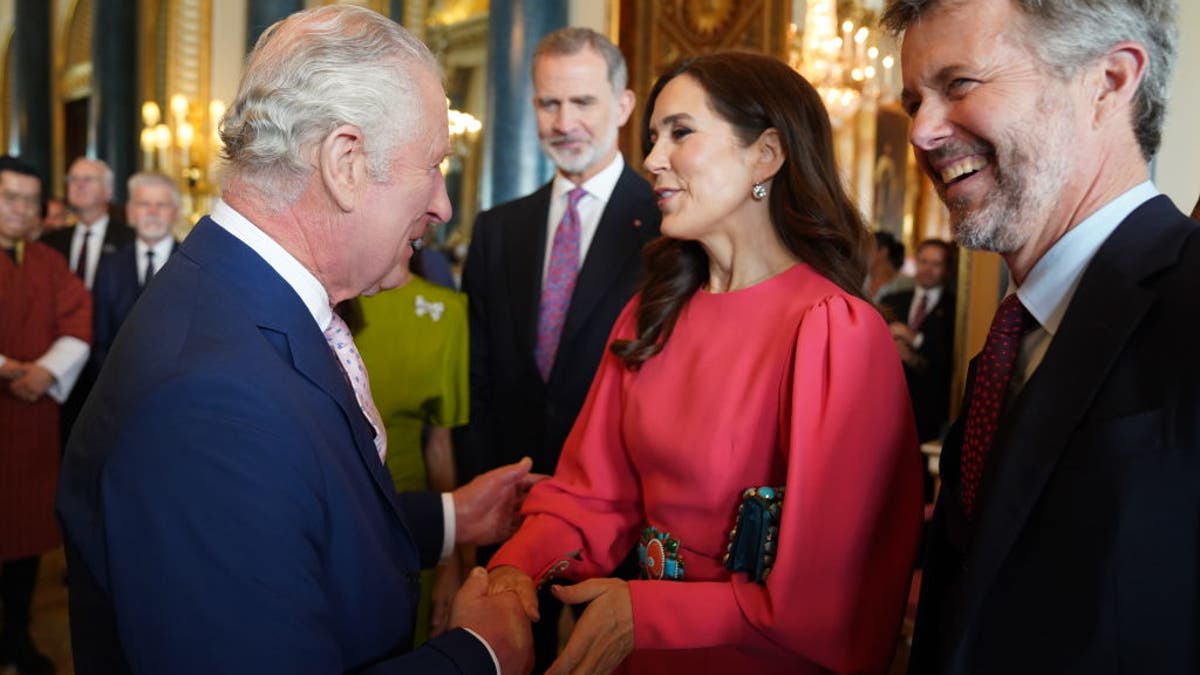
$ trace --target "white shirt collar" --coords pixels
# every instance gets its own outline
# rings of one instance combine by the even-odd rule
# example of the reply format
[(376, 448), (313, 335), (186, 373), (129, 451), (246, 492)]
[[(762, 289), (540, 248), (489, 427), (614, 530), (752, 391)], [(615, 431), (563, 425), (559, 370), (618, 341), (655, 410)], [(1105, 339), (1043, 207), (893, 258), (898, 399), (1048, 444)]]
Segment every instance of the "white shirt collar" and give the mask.
[(89, 226), (79, 221), (74, 233), (76, 239), (81, 241), (84, 234), (86, 232), (93, 236), (88, 240), (91, 242), (99, 242), (103, 237), (110, 219), (106, 213)]
[(156, 264), (156, 268), (162, 264), (171, 251), (173, 241), (172, 237), (169, 235), (164, 237), (152, 246), (147, 245), (144, 241), (139, 238), (135, 239), (135, 251), (139, 259), (144, 259), (148, 250), (153, 250)]
[(308, 309), (322, 332), (328, 327), (332, 319), (332, 313), (327, 292), (315, 276), (271, 237), (258, 228), (241, 214), (221, 200), (216, 200), (209, 216), (218, 225), (249, 247), (283, 278), (286, 283), (295, 291)]
[(1037, 261), (1023, 284), (1016, 291), (1020, 300), (1042, 327), (1051, 335), (1055, 335), (1086, 268), (1100, 247), (1124, 219), (1137, 208), (1160, 193), (1151, 181), (1146, 181), (1130, 189), (1089, 216), (1069, 231)]
[(553, 181), (551, 199), (555, 203), (566, 200), (565, 195), (577, 187), (583, 187), (586, 191), (588, 196), (597, 198), (603, 203), (607, 203), (624, 168), (624, 162), (622, 154), (618, 152), (612, 161), (606, 167), (579, 186), (557, 172)]

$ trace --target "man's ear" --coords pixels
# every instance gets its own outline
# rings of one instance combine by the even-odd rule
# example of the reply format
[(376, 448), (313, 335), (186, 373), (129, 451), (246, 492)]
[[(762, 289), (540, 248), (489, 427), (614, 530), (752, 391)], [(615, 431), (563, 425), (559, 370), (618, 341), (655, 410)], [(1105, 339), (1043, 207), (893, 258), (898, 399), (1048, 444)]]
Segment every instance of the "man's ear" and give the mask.
[(617, 123), (618, 127), (624, 126), (631, 114), (635, 106), (636, 97), (633, 91), (629, 89), (624, 89), (617, 97), (618, 114)]
[(756, 151), (756, 165), (754, 174), (759, 182), (764, 182), (774, 177), (781, 168), (785, 158), (778, 130), (772, 127), (763, 131), (754, 144)]
[(1112, 46), (1107, 53), (1099, 59), (1099, 85), (1096, 91), (1095, 102), (1095, 120), (1098, 124), (1118, 110), (1125, 110), (1129, 109), (1145, 74), (1148, 62), (1148, 55), (1144, 46), (1136, 42), (1126, 41)]
[(317, 159), (318, 171), (327, 192), (332, 200), (344, 212), (352, 212), (356, 206), (360, 195), (368, 179), (366, 168), (366, 159), (363, 134), (360, 128), (354, 125), (345, 124), (336, 128), (324, 138), (317, 150)]

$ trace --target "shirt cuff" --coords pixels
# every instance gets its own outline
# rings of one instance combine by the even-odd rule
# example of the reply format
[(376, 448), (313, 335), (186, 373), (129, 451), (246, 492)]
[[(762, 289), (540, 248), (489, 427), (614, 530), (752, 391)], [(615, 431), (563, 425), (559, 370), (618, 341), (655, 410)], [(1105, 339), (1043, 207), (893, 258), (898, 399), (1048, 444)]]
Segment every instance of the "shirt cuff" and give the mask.
[(501, 669), (498, 659), (493, 649), (487, 641), (480, 635), (469, 628), (463, 627), (461, 628), (480, 641), (487, 651), (494, 665), (497, 675), (503, 675)]
[(57, 339), (50, 348), (36, 363), (51, 373), (55, 379), (46, 393), (60, 404), (67, 399), (88, 358), (90, 348), (87, 343), (73, 336), (64, 336)]
[(456, 527), (455, 506), (452, 493), (445, 491), (442, 495), (443, 517), (443, 530), (444, 534), (442, 547), (438, 562), (445, 562), (453, 551), (456, 537)]

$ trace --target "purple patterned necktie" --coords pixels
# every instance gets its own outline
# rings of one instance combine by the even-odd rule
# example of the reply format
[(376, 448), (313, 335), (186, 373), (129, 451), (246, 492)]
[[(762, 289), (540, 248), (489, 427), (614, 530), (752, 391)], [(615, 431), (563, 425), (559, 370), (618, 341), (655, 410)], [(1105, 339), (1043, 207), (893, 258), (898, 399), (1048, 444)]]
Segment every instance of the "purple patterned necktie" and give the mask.
[(361, 411), (375, 432), (374, 442), (381, 462), (386, 459), (386, 435), (381, 416), (373, 401), (370, 390), (369, 381), (363, 360), (354, 343), (351, 332), (342, 318), (334, 312), (330, 325), (324, 332), (326, 340), (336, 357), (353, 390)]
[(577, 277), (580, 257), (580, 218), (577, 207), (587, 190), (577, 187), (569, 192), (567, 208), (554, 235), (549, 265), (543, 285), (539, 309), (537, 341), (535, 349), (535, 359), (540, 373), (544, 381), (548, 381), (555, 358), (566, 315)]
[(969, 386), (970, 398), (962, 447), (960, 468), (963, 510), (968, 519), (973, 519), (980, 484), (987, 456), (994, 442), (1001, 413), (1020, 349), (1022, 337), (1037, 324), (1015, 293), (1008, 296), (1001, 304), (993, 320), (983, 349), (976, 362), (974, 375)]

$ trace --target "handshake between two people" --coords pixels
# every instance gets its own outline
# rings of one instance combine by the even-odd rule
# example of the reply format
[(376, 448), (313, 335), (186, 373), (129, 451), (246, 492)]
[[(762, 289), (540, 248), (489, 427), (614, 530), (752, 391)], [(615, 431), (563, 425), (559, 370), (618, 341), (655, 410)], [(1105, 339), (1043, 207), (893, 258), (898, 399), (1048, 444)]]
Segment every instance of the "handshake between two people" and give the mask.
[[(480, 566), (472, 570), (455, 595), (449, 611), (447, 628), (467, 628), (484, 639), (494, 652), (504, 675), (525, 675), (532, 670), (534, 659), (530, 618), (516, 593), (489, 593), (488, 573)], [(455, 544), (477, 546), (499, 543), (510, 537), (521, 524), (520, 508), (530, 488), (547, 476), (531, 473), (532, 460), (525, 458), (518, 462), (484, 473), (453, 492), (456, 526)]]
[[(533, 581), (526, 573), (512, 566), (499, 566), (489, 574), (481, 567), (474, 568), (456, 594), (451, 607), (448, 626), (467, 628), (484, 638), (495, 652), (504, 675), (524, 675), (531, 671), (534, 662), (531, 622), (539, 619), (536, 591)], [(547, 672), (551, 675), (573, 675), (577, 673), (608, 673), (615, 669), (633, 649), (632, 606), (627, 582), (619, 579), (589, 579), (573, 586), (552, 586), (553, 594), (565, 604), (588, 603), (563, 651)], [(527, 458), (484, 474), (454, 492), (457, 544), (484, 545), (502, 542), (513, 534), (521, 523), (520, 508), (529, 489), (547, 476), (530, 473), (531, 460)]]

